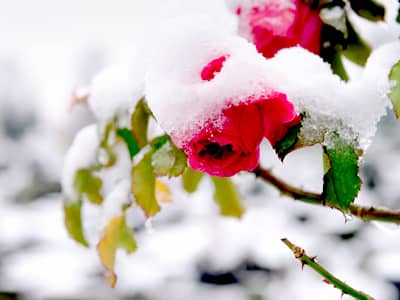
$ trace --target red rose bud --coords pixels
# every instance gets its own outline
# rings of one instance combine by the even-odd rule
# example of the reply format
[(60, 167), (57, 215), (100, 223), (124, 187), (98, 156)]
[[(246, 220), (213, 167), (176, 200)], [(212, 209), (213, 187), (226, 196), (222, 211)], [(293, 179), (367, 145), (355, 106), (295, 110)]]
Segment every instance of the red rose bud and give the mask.
[(286, 134), (289, 127), (295, 125), (300, 121), (300, 117), (295, 112), (294, 107), (287, 99), (285, 95), (280, 93), (276, 93), (267, 98), (262, 97), (256, 100), (248, 101), (238, 105), (229, 107), (223, 110), (221, 118), (223, 120), (220, 126), (215, 125), (212, 121), (207, 122), (203, 129), (196, 135), (192, 139), (183, 149), (188, 156), (189, 163), (193, 169), (215, 176), (228, 177), (232, 176), (241, 171), (252, 171), (258, 165), (259, 157), (259, 146), (263, 137), (266, 137), (273, 145)]
[(240, 33), (256, 45), (258, 51), (268, 58), (273, 56), (276, 52), (283, 48), (292, 47), (298, 45), (316, 54), (320, 53), (320, 39), (322, 22), (319, 16), (319, 11), (311, 9), (310, 5), (304, 3), (300, 0), (265, 0), (256, 6), (238, 6), (235, 11), (239, 18)]
[(146, 98), (151, 109), (161, 128), (170, 135), (175, 144), (185, 152), (192, 168), (215, 176), (230, 177), (241, 171), (252, 171), (259, 162), (259, 148), (263, 137), (267, 138), (273, 145), (285, 135), (289, 127), (297, 124), (300, 120), (293, 105), (289, 102), (285, 94), (277, 92), (280, 88), (274, 77), (275, 66), (267, 61), (251, 43), (238, 36), (220, 32), (218, 28), (204, 22), (193, 24), (194, 20), (188, 20), (187, 24), (177, 26), (160, 45), (163, 49), (156, 52), (150, 64), (146, 80)]

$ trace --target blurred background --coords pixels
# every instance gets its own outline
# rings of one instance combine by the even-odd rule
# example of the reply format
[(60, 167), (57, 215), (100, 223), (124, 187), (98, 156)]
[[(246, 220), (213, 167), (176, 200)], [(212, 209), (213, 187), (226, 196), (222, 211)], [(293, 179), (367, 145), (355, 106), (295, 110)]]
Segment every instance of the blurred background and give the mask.
[[(308, 206), (280, 196), (276, 190), (247, 174), (234, 178), (239, 185), (248, 211), (241, 220), (220, 217), (212, 198), (211, 184), (204, 180), (199, 191), (192, 195), (183, 192), (177, 179), (169, 181), (173, 194), (173, 203), (164, 205), (162, 213), (149, 224), (140, 212), (136, 214), (132, 225), (136, 230), (139, 250), (130, 257), (118, 252), (116, 269), (119, 279), (117, 289), (111, 290), (107, 285), (94, 247), (86, 250), (69, 239), (63, 225), (62, 202), (60, 179), (64, 155), (78, 130), (94, 120), (84, 106), (69, 107), (73, 90), (88, 86), (94, 75), (107, 65), (129, 61), (135, 54), (146, 52), (146, 42), (158, 40), (154, 30), (170, 17), (192, 12), (217, 13), (223, 2), (215, 0), (167, 0), (65, 1), (43, 0), (0, 1), (0, 300), (17, 299), (263, 299), (340, 299), (341, 293), (307, 268), (303, 270), (280, 240), (285, 237), (306, 248), (309, 254), (318, 255), (320, 262), (351, 285), (384, 300), (400, 300), (400, 231), (398, 227), (364, 223), (329, 209)], [(400, 125), (390, 112), (380, 123), (378, 133), (364, 159), (361, 171), (365, 184), (357, 202), (400, 209)], [(322, 189), (321, 149), (314, 147), (290, 154), (282, 166), (268, 144), (264, 144), (261, 163), (289, 182), (317, 192)], [(398, 2), (386, 0), (388, 24), (373, 25), (361, 20), (356, 20), (371, 44), (376, 47), (399, 37), (400, 29), (393, 21)], [(98, 226), (99, 212), (90, 207), (84, 211), (87, 229)], [(347, 65), (355, 75), (359, 71), (353, 66)]]

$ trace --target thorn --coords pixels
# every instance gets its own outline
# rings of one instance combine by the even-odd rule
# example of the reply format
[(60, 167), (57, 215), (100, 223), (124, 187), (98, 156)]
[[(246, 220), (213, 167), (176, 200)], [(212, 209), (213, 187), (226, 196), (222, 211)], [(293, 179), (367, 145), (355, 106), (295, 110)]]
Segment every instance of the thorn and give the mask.
[(345, 294), (346, 293), (342, 291), (341, 295), (341, 299), (343, 299), (343, 298)]
[(325, 284), (331, 285), (331, 284), (327, 279), (323, 279), (322, 282), (327, 283)]
[(301, 266), (303, 272), (304, 269), (305, 264), (306, 265), (304, 261), (301, 261)]
[(312, 256), (314, 257), (310, 257), (310, 260), (314, 263), (316, 263), (317, 259), (317, 256)]

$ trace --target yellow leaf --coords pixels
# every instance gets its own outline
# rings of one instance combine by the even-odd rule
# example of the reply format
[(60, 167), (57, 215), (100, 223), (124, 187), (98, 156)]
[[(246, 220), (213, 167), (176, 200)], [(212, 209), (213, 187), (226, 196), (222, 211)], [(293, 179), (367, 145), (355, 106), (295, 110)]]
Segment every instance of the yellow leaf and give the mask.
[(158, 179), (156, 181), (156, 197), (157, 201), (159, 204), (166, 203), (171, 203), (172, 201), (171, 192), (168, 186), (164, 183)]
[(110, 287), (114, 288), (117, 281), (117, 277), (114, 270), (115, 264), (116, 253), (118, 248), (125, 249), (129, 253), (136, 251), (136, 243), (133, 235), (133, 231), (127, 227), (124, 214), (113, 218), (109, 222), (105, 227), (103, 236), (97, 245), (97, 251), (101, 262), (105, 269), (105, 276), (110, 286)]

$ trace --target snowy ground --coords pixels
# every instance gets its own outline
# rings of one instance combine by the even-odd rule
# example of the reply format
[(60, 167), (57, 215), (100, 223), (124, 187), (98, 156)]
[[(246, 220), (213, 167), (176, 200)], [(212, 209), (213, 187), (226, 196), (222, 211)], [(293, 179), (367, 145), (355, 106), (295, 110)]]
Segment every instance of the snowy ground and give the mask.
[[(62, 208), (59, 182), (64, 154), (77, 130), (92, 121), (92, 116), (79, 106), (68, 114), (68, 101), (73, 88), (87, 85), (95, 73), (107, 64), (126, 61), (135, 52), (141, 51), (137, 45), (148, 38), (147, 33), (159, 19), (189, 11), (206, 11), (209, 5), (218, 6), (218, 1), (166, 1), (161, 4), (155, 0), (137, 1), (65, 1), (56, 3), (50, 0), (5, 2), (0, 0), (0, 38), (4, 42), (0, 47), (0, 290), (21, 293), (25, 299), (301, 299), (340, 299), (340, 292), (322, 282), (320, 278), (307, 268), (302, 272), (299, 264), (280, 241), (284, 236), (306, 248), (309, 253), (317, 255), (320, 262), (348, 283), (383, 300), (400, 300), (400, 232), (397, 227), (361, 223), (328, 209), (308, 206), (279, 196), (277, 191), (248, 175), (237, 177), (248, 211), (240, 221), (220, 217), (212, 199), (208, 181), (203, 182), (199, 191), (190, 197), (180, 189), (178, 181), (171, 181), (171, 186), (175, 186), (172, 204), (164, 205), (162, 213), (148, 226), (140, 212), (134, 212), (133, 218), (139, 246), (138, 252), (131, 256), (119, 253), (116, 269), (119, 276), (118, 287), (113, 291), (107, 287), (94, 249), (83, 249), (68, 238), (63, 225)], [(400, 208), (400, 133), (400, 124), (390, 115), (381, 122), (379, 131), (363, 163), (362, 173), (366, 184), (357, 202)], [(295, 184), (316, 191), (321, 189), (322, 166), (318, 146), (290, 154), (282, 167), (266, 143), (263, 147), (262, 161), (265, 166), (273, 166), (276, 174)], [(377, 44), (385, 42), (395, 33), (384, 27), (378, 34), (370, 29), (370, 38)], [(85, 209), (89, 233), (100, 221), (99, 212), (94, 208)]]

